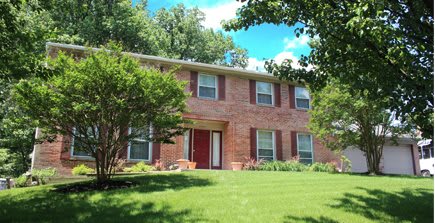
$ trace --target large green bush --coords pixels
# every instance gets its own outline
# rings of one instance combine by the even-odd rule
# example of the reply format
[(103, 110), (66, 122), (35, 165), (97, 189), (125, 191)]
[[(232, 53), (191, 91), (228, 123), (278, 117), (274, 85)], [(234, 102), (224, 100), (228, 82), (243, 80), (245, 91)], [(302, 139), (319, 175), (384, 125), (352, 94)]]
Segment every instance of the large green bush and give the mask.
[(333, 173), (331, 172), (336, 172), (336, 166), (332, 163), (325, 163), (315, 162), (317, 163), (313, 163), (309, 168), (310, 171), (317, 172), (328, 172)]
[(19, 176), (19, 177), (14, 179), (14, 183), (15, 187), (25, 187), (29, 186), (28, 181), (28, 180), (27, 176), (23, 175)]
[(306, 171), (308, 168), (308, 166), (297, 161), (285, 161), (287, 162), (281, 161), (269, 161), (263, 163), (259, 166), (259, 170), (266, 171), (288, 171), (299, 172)]
[(84, 164), (81, 164), (77, 166), (72, 169), (72, 174), (75, 175), (83, 175), (90, 174), (95, 172), (94, 169), (93, 169), (89, 167)]

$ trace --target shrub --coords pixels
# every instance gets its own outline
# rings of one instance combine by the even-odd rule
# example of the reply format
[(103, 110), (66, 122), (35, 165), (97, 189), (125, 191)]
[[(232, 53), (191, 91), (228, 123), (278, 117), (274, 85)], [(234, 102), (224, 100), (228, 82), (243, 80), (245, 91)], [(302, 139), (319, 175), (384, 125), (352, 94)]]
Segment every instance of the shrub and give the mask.
[(40, 169), (33, 169), (32, 172), (32, 177), (34, 177), (38, 183), (44, 185), (49, 179), (51, 177), (55, 176), (57, 172), (55, 168), (52, 168), (48, 167), (50, 168)]
[(256, 159), (252, 158), (245, 157), (246, 162), (243, 165), (243, 169), (246, 170), (260, 170), (260, 166), (265, 162), (263, 161), (265, 160), (261, 159), (257, 161)]
[(143, 161), (137, 163), (131, 167), (131, 172), (146, 172), (150, 171), (154, 169), (153, 166), (145, 164)]
[(325, 163), (315, 162), (317, 163), (313, 163), (309, 168), (310, 171), (319, 172), (328, 172), (333, 173), (331, 172), (336, 172), (336, 167), (333, 163), (327, 162), (329, 163)]
[(77, 166), (72, 169), (72, 174), (75, 175), (83, 175), (90, 174), (95, 172), (94, 169), (93, 169), (89, 167), (84, 164), (81, 164)]
[(24, 175), (23, 175), (19, 176), (20, 177), (14, 179), (14, 183), (15, 187), (27, 187), (28, 185), (28, 177)]
[(343, 155), (342, 154), (340, 159), (341, 161), (341, 171), (344, 172), (351, 172), (352, 168), (351, 161), (345, 156)]
[(130, 172), (134, 172), (131, 170), (133, 169), (129, 167), (125, 167), (125, 169), (124, 167), (122, 171), (125, 172), (129, 173)]
[(264, 162), (261, 166), (260, 164), (259, 170), (266, 171), (287, 171), (300, 172), (305, 171), (309, 168), (304, 164), (294, 160), (290, 160), (292, 161), (283, 162), (285, 161), (272, 161)]

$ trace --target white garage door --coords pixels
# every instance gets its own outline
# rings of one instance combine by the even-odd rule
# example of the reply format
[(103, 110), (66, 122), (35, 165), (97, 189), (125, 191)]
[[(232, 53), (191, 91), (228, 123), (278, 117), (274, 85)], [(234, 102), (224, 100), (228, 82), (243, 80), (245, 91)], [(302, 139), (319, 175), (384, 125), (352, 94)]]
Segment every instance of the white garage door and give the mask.
[(384, 147), (383, 156), (383, 164), (384, 168), (383, 171), (384, 173), (395, 174), (414, 174), (413, 163), (412, 158), (412, 154), (410, 146), (386, 146)]
[[(392, 174), (414, 174), (412, 156), (411, 150), (410, 146), (406, 145), (407, 146), (384, 146), (383, 156), (381, 160), (380, 166), (383, 167), (383, 173)], [(352, 172), (359, 173), (363, 173), (368, 171), (365, 157), (362, 151), (358, 149), (354, 148), (349, 148), (344, 151), (344, 155), (351, 161), (352, 167)]]

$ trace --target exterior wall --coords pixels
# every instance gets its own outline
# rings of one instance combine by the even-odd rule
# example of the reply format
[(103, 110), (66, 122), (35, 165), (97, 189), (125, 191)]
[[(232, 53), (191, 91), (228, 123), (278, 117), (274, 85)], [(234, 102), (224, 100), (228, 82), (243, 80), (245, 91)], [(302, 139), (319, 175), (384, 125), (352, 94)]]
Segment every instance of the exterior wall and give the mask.
[[(280, 83), (281, 98), (280, 107), (263, 106), (250, 103), (250, 92), (249, 79), (233, 75), (225, 75), (225, 100), (211, 100), (194, 97), (189, 98), (187, 103), (190, 111), (183, 115), (187, 118), (198, 121), (204, 120), (209, 121), (214, 121), (223, 125), (223, 169), (231, 169), (231, 162), (236, 161), (242, 162), (250, 156), (251, 145), (250, 140), (250, 129), (254, 128), (258, 129), (281, 130), (282, 134), (282, 156), (283, 160), (288, 160), (292, 158), (291, 148), (293, 143), (291, 139), (291, 132), (308, 132), (306, 126), (309, 120), (309, 115), (305, 110), (301, 110), (290, 108), (290, 94), (288, 84)], [(60, 159), (62, 149), (69, 148), (69, 146), (62, 142), (63, 136), (58, 136), (59, 142), (41, 144), (35, 149), (34, 162), (34, 168), (55, 167), (62, 174), (69, 174), (72, 167), (84, 162), (91, 166), (94, 162), (83, 160), (74, 160), (73, 157), (66, 160)], [(160, 148), (160, 159), (164, 164), (168, 166), (174, 163), (178, 159), (183, 158), (183, 136), (179, 136), (175, 138), (176, 144), (163, 144)], [(330, 151), (324, 148), (318, 140), (315, 138), (313, 143), (314, 147), (313, 151), (314, 161), (319, 162), (327, 162), (334, 161), (339, 162), (338, 158)], [(177, 73), (177, 78), (186, 81), (190, 81), (191, 75), (191, 70), (184, 69)], [(48, 52), (50, 56), (55, 57), (58, 51), (52, 49)], [(259, 76), (257, 81), (272, 82), (264, 77)], [(190, 85), (187, 83), (185, 91), (191, 93)], [(206, 74), (219, 75), (221, 73), (215, 73), (209, 70)], [(275, 83), (279, 83), (276, 79)]]

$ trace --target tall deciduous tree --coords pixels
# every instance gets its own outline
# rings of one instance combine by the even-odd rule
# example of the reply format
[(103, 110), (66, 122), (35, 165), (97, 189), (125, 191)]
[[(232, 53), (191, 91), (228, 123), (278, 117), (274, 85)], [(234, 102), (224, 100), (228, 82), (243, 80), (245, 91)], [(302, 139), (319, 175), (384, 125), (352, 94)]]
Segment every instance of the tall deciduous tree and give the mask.
[(268, 70), (278, 77), (290, 80), (307, 81), (315, 91), (322, 89), (331, 78), (337, 79), (343, 84), (349, 85), (352, 89), (367, 90), (369, 99), (388, 98), (388, 107), (404, 120), (415, 122), (427, 137), (433, 136), (433, 122), (434, 44), (434, 23), (433, 0), (416, 1), (406, 0), (394, 1), (390, 0), (380, 1), (374, 0), (360, 1), (290, 0), (271, 0), (267, 1), (249, 0), (238, 12), (238, 17), (226, 23), (224, 28), (237, 30), (264, 23), (283, 24), (293, 26), (298, 23), (302, 23), (305, 27), (296, 29), (296, 36), (307, 35), (312, 38), (311, 44), (312, 50), (309, 55), (302, 56), (300, 62), (302, 66), (314, 66), (312, 70), (292, 68), (290, 60), (281, 64), (269, 64)]
[[(137, 61), (126, 54), (122, 54), (119, 48), (111, 47), (109, 51), (104, 49), (97, 51), (87, 51), (85, 58), (76, 61), (71, 57), (61, 53), (54, 60), (50, 60), (48, 66), (52, 69), (54, 74), (45, 81), (39, 78), (34, 78), (30, 80), (22, 80), (15, 88), (15, 98), (30, 117), (36, 120), (46, 133), (55, 134), (71, 135), (76, 141), (80, 141), (85, 152), (92, 154), (96, 161), (97, 179), (100, 183), (110, 179), (114, 167), (124, 146), (132, 138), (137, 138), (142, 133), (149, 141), (171, 143), (172, 137), (184, 133), (182, 125), (184, 121), (181, 115), (186, 109), (185, 99), (189, 96), (183, 91), (186, 83), (177, 80), (173, 72), (161, 73), (156, 69), (142, 69)], [(129, 127), (144, 131), (134, 131), (130, 134), (126, 134)], [(151, 132), (146, 131), (151, 128)]]
[(335, 83), (331, 83), (320, 91), (313, 93), (313, 108), (310, 112), (311, 116), (309, 126), (310, 130), (330, 149), (334, 151), (341, 151), (351, 146), (355, 146), (365, 154), (369, 173), (374, 174), (381, 173), (379, 165), (383, 151), (383, 147), (387, 139), (394, 141), (400, 134), (410, 130), (410, 126), (401, 124), (395, 123), (392, 114), (384, 108), (387, 101), (380, 98), (376, 101), (370, 100), (367, 96), (367, 91), (354, 92), (351, 96), (349, 86), (342, 85)]

